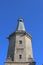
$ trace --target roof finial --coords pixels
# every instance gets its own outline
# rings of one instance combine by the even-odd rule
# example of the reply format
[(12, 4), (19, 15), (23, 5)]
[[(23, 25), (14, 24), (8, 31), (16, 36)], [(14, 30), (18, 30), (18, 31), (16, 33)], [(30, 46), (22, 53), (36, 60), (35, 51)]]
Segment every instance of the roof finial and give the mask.
[(20, 18), (19, 17), (18, 22), (23, 22), (23, 20), (24, 19)]

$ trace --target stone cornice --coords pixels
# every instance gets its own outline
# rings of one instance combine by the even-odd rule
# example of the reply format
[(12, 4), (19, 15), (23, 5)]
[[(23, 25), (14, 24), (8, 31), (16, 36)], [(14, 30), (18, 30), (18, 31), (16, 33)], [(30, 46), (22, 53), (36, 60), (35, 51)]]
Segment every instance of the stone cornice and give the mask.
[(3, 63), (37, 63), (35, 61), (31, 62), (17, 62), (11, 61), (7, 62), (7, 61)]
[(25, 35), (30, 38), (32, 39), (32, 36), (28, 33), (25, 31), (18, 31), (14, 32), (6, 38), (10, 39), (10, 37), (14, 36), (12, 35), (17, 35), (21, 34)]

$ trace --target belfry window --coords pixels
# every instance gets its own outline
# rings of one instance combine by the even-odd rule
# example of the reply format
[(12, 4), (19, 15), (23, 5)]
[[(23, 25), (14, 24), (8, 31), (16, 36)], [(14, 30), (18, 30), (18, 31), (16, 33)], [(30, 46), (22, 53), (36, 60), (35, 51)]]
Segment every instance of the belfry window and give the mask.
[(22, 40), (19, 40), (19, 44), (22, 44)]
[(22, 55), (19, 55), (19, 59), (22, 59)]

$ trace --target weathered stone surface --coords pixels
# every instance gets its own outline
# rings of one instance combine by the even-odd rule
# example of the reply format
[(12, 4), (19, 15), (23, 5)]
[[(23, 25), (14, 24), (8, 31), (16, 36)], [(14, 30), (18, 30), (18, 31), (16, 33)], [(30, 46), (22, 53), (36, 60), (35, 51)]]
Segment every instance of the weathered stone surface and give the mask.
[[(19, 24), (17, 29), (19, 30), (17, 30), (7, 38), (9, 38), (9, 45), (8, 49), (7, 60), (6, 59), (5, 65), (35, 65), (35, 63), (33, 59), (32, 46), (32, 39), (31, 35), (26, 32), (25, 29), (23, 22), (23, 20), (21, 19), (19, 19)], [(20, 20), (21, 20), (21, 21), (20, 22)]]

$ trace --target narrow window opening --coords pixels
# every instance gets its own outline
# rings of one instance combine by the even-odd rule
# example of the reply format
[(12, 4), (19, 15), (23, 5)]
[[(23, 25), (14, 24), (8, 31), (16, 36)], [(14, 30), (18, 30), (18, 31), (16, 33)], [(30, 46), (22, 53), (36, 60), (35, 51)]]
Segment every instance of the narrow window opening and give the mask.
[(22, 59), (22, 55), (19, 55), (19, 58)]
[(22, 44), (22, 40), (21, 41), (20, 39), (19, 44)]

